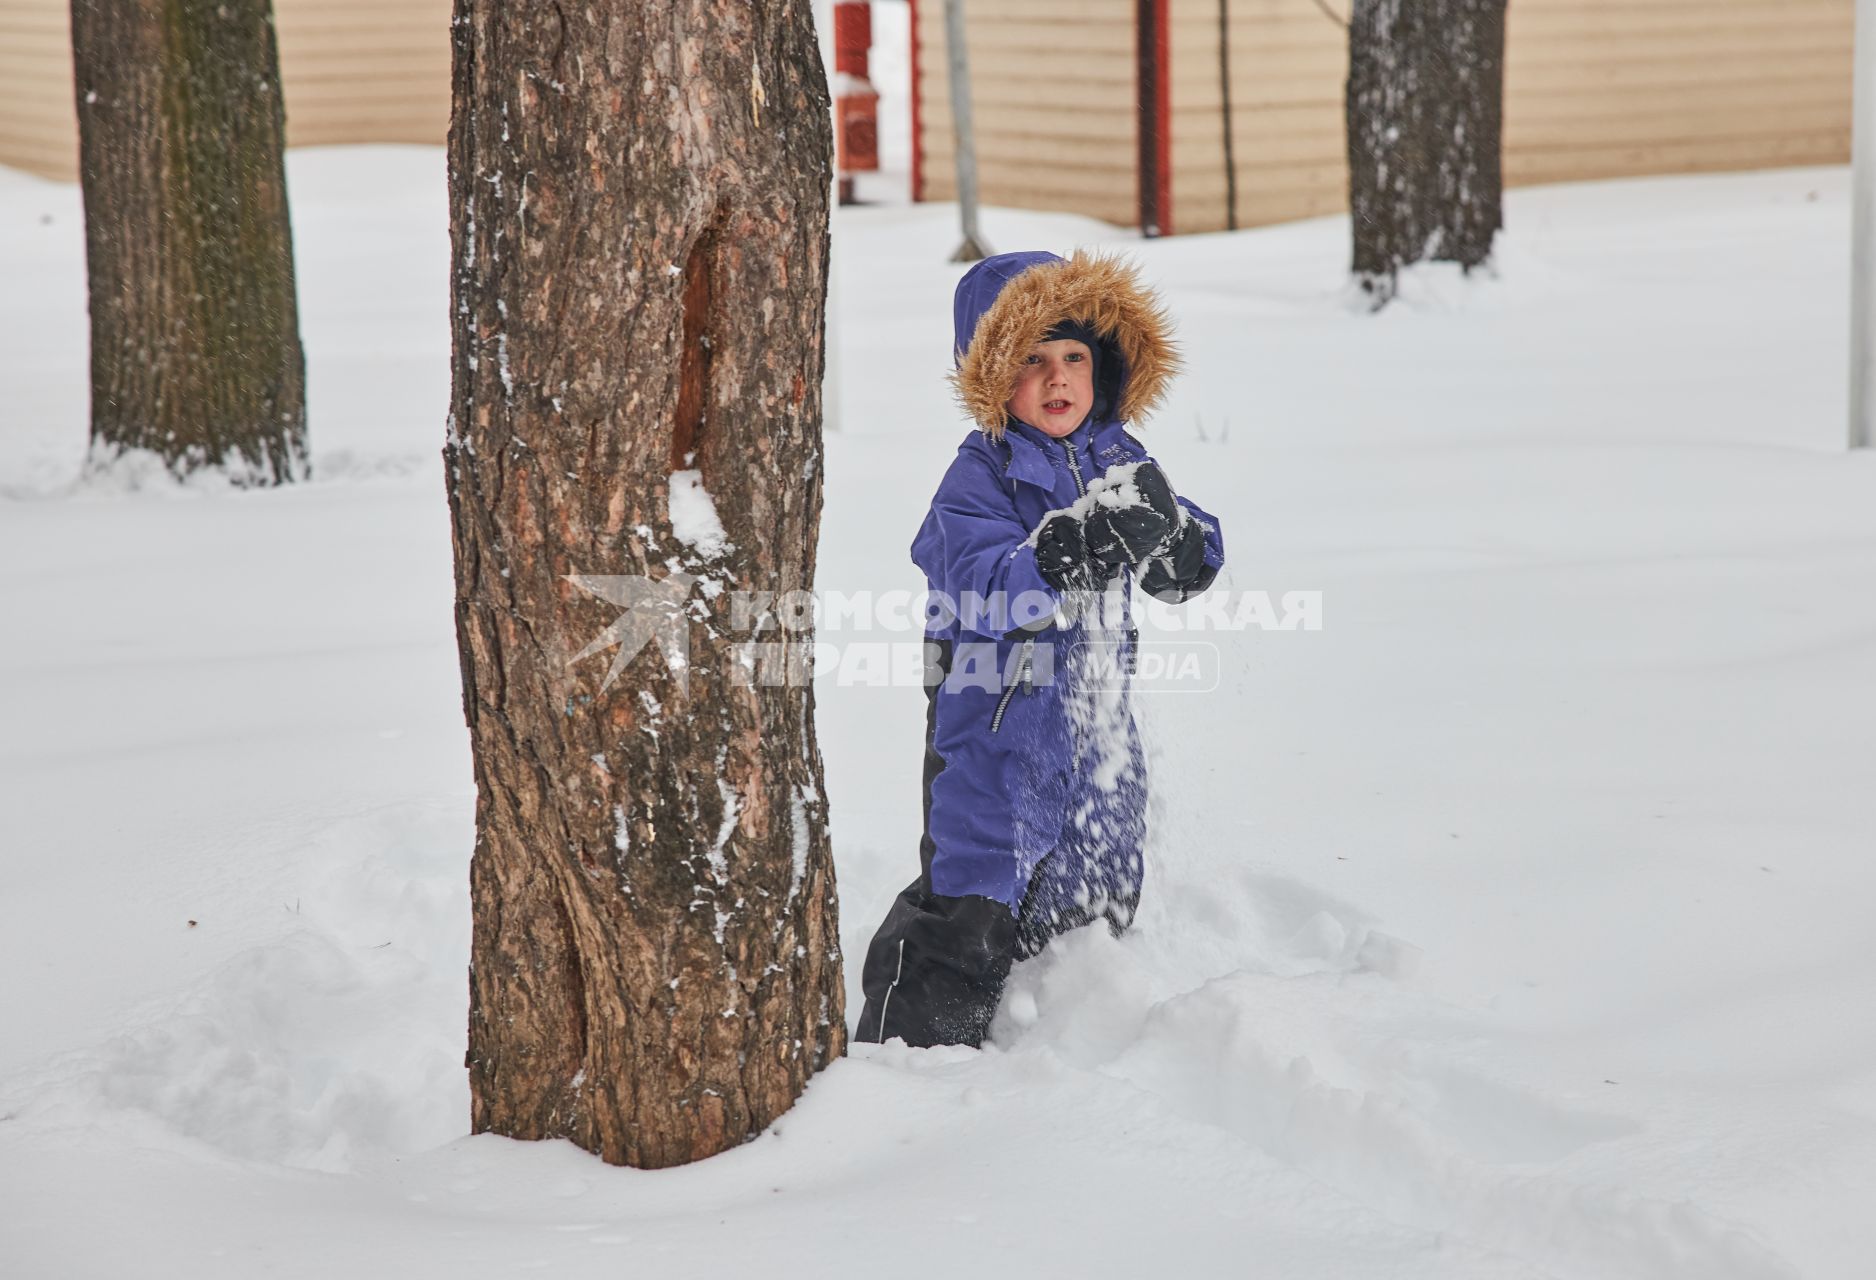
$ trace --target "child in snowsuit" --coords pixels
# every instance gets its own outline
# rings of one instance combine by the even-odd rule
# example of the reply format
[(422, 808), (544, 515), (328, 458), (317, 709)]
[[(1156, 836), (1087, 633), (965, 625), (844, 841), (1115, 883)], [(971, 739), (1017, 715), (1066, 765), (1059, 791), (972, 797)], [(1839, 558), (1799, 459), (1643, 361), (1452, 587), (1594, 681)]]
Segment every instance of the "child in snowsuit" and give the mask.
[(1157, 406), (1179, 363), (1167, 316), (1130, 267), (1110, 257), (1025, 252), (986, 258), (964, 275), (954, 297), (956, 389), (977, 426), (944, 476), (911, 550), (941, 608), (928, 617), (924, 826), (920, 877), (898, 896), (867, 951), (857, 1040), (979, 1045), (987, 1032), (1013, 961), (1036, 954), (1057, 933), (1104, 918), (1117, 933), (1130, 923), (1140, 894), (1146, 793), (1143, 758), (1125, 687), (1135, 637), (1125, 615), (1130, 581), (1161, 600), (1181, 601), (1208, 588), (1224, 560), (1217, 521), (1171, 490), (1159, 468), (1123, 426)]

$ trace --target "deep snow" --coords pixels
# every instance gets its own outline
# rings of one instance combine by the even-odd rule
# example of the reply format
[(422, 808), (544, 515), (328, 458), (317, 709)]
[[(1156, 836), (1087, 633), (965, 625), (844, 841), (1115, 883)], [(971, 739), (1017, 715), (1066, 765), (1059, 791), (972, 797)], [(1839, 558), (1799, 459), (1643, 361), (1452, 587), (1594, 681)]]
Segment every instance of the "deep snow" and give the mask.
[[(291, 156), (316, 482), (271, 493), (176, 487), (131, 473), (73, 488), (86, 432), (82, 234), (76, 190), (0, 172), (0, 545), (3, 832), (0, 913), (0, 1273), (13, 1277), (219, 1276), (956, 1275), (1692, 1278), (1865, 1277), (1876, 1254), (1876, 997), (1868, 916), (1876, 895), (1876, 459), (1843, 453), (1848, 181), (1837, 169), (1515, 191), (1496, 282), (1422, 274), (1390, 313), (1364, 316), (1345, 297), (1343, 220), (1145, 244), (1098, 223), (989, 211), (996, 248), (1122, 245), (1166, 292), (1187, 343), (1191, 370), (1145, 435), (1176, 483), (1225, 522), (1232, 590), (1321, 591), (1322, 629), (1218, 632), (1218, 691), (1142, 700), (1157, 782), (1146, 903), (1127, 940), (1082, 931), (1019, 971), (987, 1052), (862, 1047), (823, 1076), (772, 1134), (705, 1165), (653, 1174), (609, 1168), (566, 1146), (463, 1137), (467, 879), (473, 796), (458, 688), (440, 452), (447, 387), (446, 236), (439, 152), (370, 147)], [(846, 592), (918, 588), (903, 548), (964, 427), (946, 394), (953, 210), (844, 210), (837, 222), (840, 431), (829, 438), (819, 587)], [(866, 937), (916, 865), (920, 691), (828, 682), (818, 688), (851, 998)], [(849, 625), (824, 639), (905, 641)]]

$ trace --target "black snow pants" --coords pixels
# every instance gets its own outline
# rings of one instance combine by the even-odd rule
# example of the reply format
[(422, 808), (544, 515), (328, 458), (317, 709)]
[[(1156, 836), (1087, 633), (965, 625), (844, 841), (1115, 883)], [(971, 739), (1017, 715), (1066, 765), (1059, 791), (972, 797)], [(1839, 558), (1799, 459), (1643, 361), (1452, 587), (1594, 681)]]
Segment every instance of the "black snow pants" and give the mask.
[(1104, 916), (1117, 934), (1130, 923), (1138, 901), (1138, 885), (1092, 911), (1058, 904), (1041, 911), (1030, 894), (1017, 912), (998, 900), (980, 895), (948, 896), (932, 892), (930, 875), (935, 846), (930, 833), (932, 783), (946, 765), (934, 746), (939, 686), (950, 670), (951, 642), (927, 640), (925, 682), (928, 703), (923, 774), (923, 828), (920, 877), (897, 896), (869, 946), (861, 975), (865, 1001), (854, 1036), (855, 1041), (882, 1043), (897, 1036), (914, 1048), (954, 1043), (978, 1048), (987, 1034), (1014, 961), (1038, 954), (1051, 938)]

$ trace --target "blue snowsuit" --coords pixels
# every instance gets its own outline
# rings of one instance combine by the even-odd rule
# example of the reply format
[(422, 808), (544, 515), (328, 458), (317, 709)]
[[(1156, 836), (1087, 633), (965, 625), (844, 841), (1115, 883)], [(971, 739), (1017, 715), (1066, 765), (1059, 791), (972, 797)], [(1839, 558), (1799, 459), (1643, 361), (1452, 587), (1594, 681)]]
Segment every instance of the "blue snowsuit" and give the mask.
[[(1124, 680), (1134, 642), (1126, 605), (1131, 573), (1117, 583), (1103, 610), (1091, 592), (1065, 597), (1040, 576), (1030, 536), (1048, 513), (1071, 507), (1110, 469), (1151, 460), (1115, 415), (1127, 401), (1129, 334), (1103, 335), (1094, 411), (1073, 433), (1057, 439), (1013, 418), (966, 438), (941, 482), (910, 550), (935, 597), (952, 605), (928, 619), (926, 795), (920, 878), (898, 897), (870, 947), (862, 980), (867, 996), (856, 1038), (877, 1041), (900, 1035), (913, 1044), (981, 1042), (1012, 960), (1035, 953), (1057, 932), (1105, 917), (1117, 931), (1130, 923), (1141, 885), (1147, 778)], [(1008, 285), (1037, 266), (1050, 266), (1058, 285), (1083, 265), (1044, 254), (1011, 254), (978, 263), (958, 286), (955, 322), (959, 356), (986, 337), (980, 326)], [(1224, 561), (1217, 520), (1182, 497), (1177, 500), (1204, 531), (1205, 563), (1213, 573)]]

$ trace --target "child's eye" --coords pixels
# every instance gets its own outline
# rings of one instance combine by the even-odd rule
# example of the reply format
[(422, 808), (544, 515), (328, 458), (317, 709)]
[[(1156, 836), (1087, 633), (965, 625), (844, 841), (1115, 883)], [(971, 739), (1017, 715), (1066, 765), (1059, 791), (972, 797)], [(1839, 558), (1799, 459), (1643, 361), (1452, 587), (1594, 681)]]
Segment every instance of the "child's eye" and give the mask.
[(1032, 353), (1027, 355), (1023, 358), (1023, 364), (1032, 365), (1041, 363), (1041, 358), (1037, 355)]
[(1085, 354), (1077, 352), (1067, 354), (1066, 359), (1073, 362), (1083, 362), (1086, 358)]

